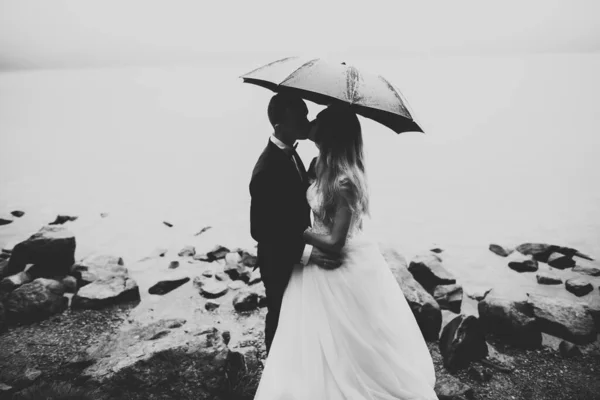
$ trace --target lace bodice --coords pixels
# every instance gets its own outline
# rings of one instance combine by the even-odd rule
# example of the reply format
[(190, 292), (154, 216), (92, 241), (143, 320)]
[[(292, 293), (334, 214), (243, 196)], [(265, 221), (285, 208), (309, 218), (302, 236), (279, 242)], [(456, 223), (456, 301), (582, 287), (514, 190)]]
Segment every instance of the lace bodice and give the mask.
[[(331, 227), (323, 220), (322, 209), (322, 195), (319, 191), (315, 183), (312, 183), (307, 190), (307, 200), (314, 217), (314, 221), (312, 229), (315, 233), (322, 234), (329, 234), (331, 231)], [(353, 215), (349, 231), (348, 232), (348, 239), (355, 237), (362, 232), (362, 215)]]

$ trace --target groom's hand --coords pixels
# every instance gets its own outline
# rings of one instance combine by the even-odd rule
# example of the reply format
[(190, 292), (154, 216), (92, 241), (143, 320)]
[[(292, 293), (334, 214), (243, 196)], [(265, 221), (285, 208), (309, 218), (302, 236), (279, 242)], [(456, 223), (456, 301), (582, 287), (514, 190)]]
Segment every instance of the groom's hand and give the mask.
[(314, 246), (309, 259), (309, 263), (313, 263), (324, 269), (331, 270), (338, 268), (342, 263), (340, 257), (330, 253), (326, 253), (320, 250), (315, 247)]

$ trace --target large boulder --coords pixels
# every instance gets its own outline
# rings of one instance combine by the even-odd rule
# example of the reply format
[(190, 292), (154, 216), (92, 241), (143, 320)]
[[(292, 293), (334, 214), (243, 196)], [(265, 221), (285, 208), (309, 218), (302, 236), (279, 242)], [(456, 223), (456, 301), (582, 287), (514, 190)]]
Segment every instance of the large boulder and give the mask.
[(380, 247), (382, 254), (402, 291), (413, 313), (425, 340), (434, 341), (438, 339), (442, 321), (441, 309), (437, 302), (413, 276), (408, 270), (406, 259), (397, 251), (389, 246), (382, 244)]
[(122, 258), (117, 256), (106, 254), (96, 254), (87, 257), (73, 266), (72, 270), (72, 274), (78, 278), (78, 282), (80, 286), (85, 286), (97, 280), (106, 280), (116, 276), (125, 276), (129, 273), (124, 266), (124, 262)]
[(440, 352), (443, 358), (444, 366), (451, 371), (464, 368), (467, 368), (472, 361), (477, 361), (487, 356), (488, 351), (484, 332), (479, 320), (474, 316), (459, 315), (447, 324), (444, 328), (441, 335), (439, 344)]
[(25, 284), (31, 282), (33, 279), (27, 272), (23, 271), (16, 274), (6, 277), (0, 281), (0, 301), (7, 297), (11, 292)]
[(124, 275), (116, 275), (109, 278), (99, 279), (81, 288), (73, 298), (71, 307), (74, 309), (99, 309), (111, 305), (118, 304), (123, 302), (136, 301), (140, 300), (139, 288), (136, 282), (126, 274)]
[(64, 296), (65, 290), (64, 286), (59, 282), (54, 280), (42, 278), (38, 278), (19, 287), (9, 294), (5, 301), (6, 312), (9, 319), (15, 321), (31, 322), (44, 319), (51, 315), (64, 311), (68, 305), (68, 298)]
[(528, 294), (528, 303), (532, 308), (534, 316), (541, 331), (580, 345), (594, 342), (597, 334), (592, 316), (585, 305), (558, 298)]
[(587, 279), (583, 278), (572, 278), (565, 281), (565, 286), (568, 291), (579, 297), (584, 296), (593, 291), (593, 287), (591, 283)]
[[(113, 385), (119, 385), (119, 395), (124, 398), (132, 398), (149, 387), (156, 393), (167, 393), (179, 398), (215, 399), (222, 397), (215, 395), (225, 388), (239, 383), (235, 380), (239, 375), (231, 369), (232, 352), (228, 347), (221, 332), (214, 327), (181, 329), (172, 327), (174, 322), (170, 320), (160, 320), (150, 324), (141, 326), (134, 325), (100, 341), (96, 346), (89, 351), (89, 358), (95, 362), (83, 372), (83, 377), (92, 382), (118, 389)], [(189, 384), (180, 390), (172, 388), (186, 382), (193, 382), (193, 396), (188, 392)]]
[(447, 270), (442, 265), (441, 258), (432, 252), (415, 257), (410, 263), (408, 269), (414, 277), (430, 294), (436, 286), (456, 283), (455, 277)]
[(442, 309), (449, 310), (455, 313), (460, 313), (463, 297), (463, 289), (461, 285), (455, 284), (449, 285), (440, 285), (436, 286), (433, 292), (433, 296)]
[(484, 328), (485, 332), (493, 335), (502, 341), (519, 347), (530, 348), (537, 348), (541, 346), (542, 340), (541, 332), (534, 317), (531, 308), (526, 301), (521, 302), (497, 296), (493, 293), (477, 304), (481, 324)]
[(8, 264), (3, 272), (5, 276), (13, 275), (24, 270), (28, 264), (35, 264), (29, 271), (33, 278), (40, 277), (62, 276), (67, 275), (75, 261), (74, 257), (75, 253), (76, 243), (75, 236), (68, 230), (61, 226), (44, 226), (41, 230), (24, 241), (17, 244), (12, 251)]

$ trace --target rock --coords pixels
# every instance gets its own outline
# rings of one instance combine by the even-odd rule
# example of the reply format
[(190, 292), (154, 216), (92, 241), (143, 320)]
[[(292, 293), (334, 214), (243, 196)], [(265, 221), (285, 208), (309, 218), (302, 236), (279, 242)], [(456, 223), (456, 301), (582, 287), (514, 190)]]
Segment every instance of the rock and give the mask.
[(493, 346), (488, 343), (488, 356), (480, 361), (483, 364), (487, 366), (495, 369), (499, 371), (507, 373), (512, 372), (515, 368), (515, 361), (513, 357), (503, 354), (497, 351)]
[(474, 316), (459, 315), (446, 325), (443, 330), (439, 342), (440, 352), (443, 358), (444, 366), (449, 370), (453, 371), (467, 367), (473, 361), (479, 360), (487, 356), (488, 352), (484, 332), (479, 320)]
[(25, 215), (25, 212), (20, 210), (15, 210), (11, 212), (11, 215), (15, 217), (20, 218)]
[(596, 297), (590, 304), (586, 304), (585, 306), (588, 312), (592, 318), (594, 322), (596, 330), (600, 333), (600, 300)]
[(549, 255), (547, 262), (550, 266), (558, 269), (562, 269), (573, 268), (575, 265), (575, 261), (569, 256), (563, 255), (562, 253), (554, 252)]
[(54, 221), (48, 224), (51, 225), (61, 225), (67, 222), (70, 222), (75, 221), (79, 218), (76, 216), (62, 215), (58, 215)]
[(576, 256), (593, 261), (593, 258), (584, 254), (583, 254), (576, 249), (565, 247), (553, 245), (538, 243), (525, 243), (517, 246), (516, 250), (522, 254), (527, 255), (531, 255), (537, 260), (543, 262), (547, 262), (549, 258), (552, 253), (557, 252), (570, 257)]
[(481, 323), (486, 333), (492, 334), (502, 341), (519, 347), (530, 348), (540, 348), (542, 341), (542, 336), (530, 306), (525, 302), (520, 302), (493, 295), (487, 295), (485, 299), (478, 303), (478, 310)]
[(98, 254), (89, 256), (72, 266), (72, 274), (78, 277), (78, 282), (80, 286), (84, 286), (98, 280), (104, 280), (116, 276), (122, 276), (127, 275), (127, 270), (124, 266), (124, 262), (122, 258), (116, 256), (104, 254)]
[(14, 388), (11, 386), (7, 385), (3, 383), (0, 383), (0, 398), (5, 395), (8, 395), (14, 391)]
[(575, 344), (565, 341), (561, 341), (559, 348), (560, 354), (565, 358), (570, 358), (578, 356), (581, 356), (582, 354), (580, 350)]
[(238, 290), (243, 288), (247, 286), (246, 285), (243, 281), (239, 281), (239, 280), (237, 281), (233, 281), (229, 283), (228, 288), (232, 290)]
[(251, 272), (251, 273), (248, 284), (251, 285), (262, 281), (262, 279), (261, 274), (259, 269), (256, 269)]
[(408, 270), (407, 264), (405, 258), (396, 250), (382, 243), (380, 246), (383, 256), (402, 291), (413, 313), (425, 340), (433, 341), (438, 339), (442, 321), (441, 309), (437, 302), (413, 276)]
[(489, 381), (492, 377), (493, 375), (491, 371), (487, 368), (480, 365), (471, 365), (467, 371), (469, 376), (473, 379), (479, 382), (485, 382)]
[(143, 257), (145, 258), (140, 259), (140, 261), (144, 261), (154, 259), (160, 257), (164, 257), (168, 251), (168, 249), (164, 248), (156, 248), (149, 256)]
[(228, 280), (228, 276), (224, 273), (222, 272), (218, 272), (214, 274), (216, 280), (220, 281), (224, 281)]
[(225, 274), (227, 274), (231, 280), (240, 280), (245, 283), (249, 283), (252, 273), (252, 271), (247, 267), (241, 264), (226, 264), (224, 270)]
[(435, 287), (433, 294), (434, 298), (439, 304), (441, 309), (449, 310), (455, 313), (460, 313), (463, 296), (463, 289), (461, 285), (455, 284), (450, 285), (439, 285)]
[(266, 297), (266, 291), (263, 283), (259, 282), (251, 287), (249, 290), (252, 292), (256, 293), (258, 297), (258, 305), (260, 308), (265, 307), (267, 306)]
[(455, 400), (461, 398), (471, 398), (473, 394), (473, 390), (467, 385), (463, 383), (453, 376), (445, 374), (437, 377), (434, 389), (436, 394), (440, 400)]
[(171, 261), (168, 268), (171, 269), (175, 269), (179, 267), (180, 265), (179, 261), (175, 260), (174, 260), (172, 261)]
[(12, 251), (9, 262), (4, 271), (5, 276), (15, 274), (24, 270), (27, 264), (34, 264), (35, 268), (35, 274), (30, 270), (30, 275), (34, 278), (39, 277), (40, 273), (44, 276), (62, 276), (67, 275), (75, 261), (74, 259), (76, 244), (75, 236), (65, 228), (61, 226), (45, 226), (39, 231), (24, 241), (17, 244)]
[(51, 315), (64, 311), (68, 305), (68, 298), (64, 296), (65, 290), (64, 286), (58, 281), (42, 278), (38, 278), (19, 287), (9, 294), (5, 301), (5, 310), (9, 319), (29, 322), (44, 319)]
[(195, 234), (194, 235), (194, 236), (198, 236), (208, 230), (212, 228), (211, 226), (207, 226), (203, 228), (200, 231)]
[[(0, 279), (4, 276), (6, 276), (5, 271), (7, 267), (9, 262), (8, 257), (4, 258), (0, 258)], [(4, 254), (6, 253), (1, 253)]]
[(518, 272), (534, 272), (538, 270), (538, 263), (536, 260), (529, 258), (522, 258), (524, 259), (509, 262), (508, 265), (510, 268)]
[(0, 281), (0, 301), (7, 297), (9, 293), (13, 291), (17, 288), (23, 285), (32, 281), (32, 278), (27, 272), (23, 271), (16, 274), (9, 276), (5, 278)]
[(7, 225), (13, 222), (15, 220), (10, 216), (3, 216), (1, 217), (0, 218), (0, 226)]
[(489, 250), (494, 253), (500, 256), (505, 257), (509, 256), (510, 254), (514, 252), (514, 249), (501, 246), (501, 245), (494, 244), (490, 244), (489, 246)]
[(208, 311), (213, 311), (219, 308), (220, 306), (220, 304), (214, 301), (210, 300), (208, 300), (205, 304), (205, 309)]
[(195, 254), (193, 257), (193, 259), (199, 261), (208, 262), (213, 261), (205, 254)]
[(173, 227), (173, 224), (167, 221), (163, 221), (163, 224), (167, 226), (168, 227)]
[(241, 258), (240, 263), (245, 266), (251, 269), (255, 268), (257, 264), (257, 258), (256, 256), (245, 251), (240, 252)]
[(209, 278), (212, 278), (214, 275), (213, 271), (207, 270), (202, 273), (202, 276)]
[(435, 286), (442, 285), (452, 284), (456, 283), (456, 280), (452, 274), (443, 267), (439, 257), (434, 254), (427, 254), (414, 257), (416, 258), (411, 261), (408, 269), (416, 280), (429, 292), (431, 292)]
[(220, 297), (224, 295), (228, 292), (228, 288), (226, 284), (212, 279), (204, 279), (200, 277), (196, 277), (193, 282), (195, 286), (199, 289), (200, 294), (205, 298), (212, 299)]
[(541, 331), (577, 344), (586, 344), (594, 342), (597, 334), (592, 317), (584, 305), (557, 298), (543, 297), (538, 295), (528, 294), (528, 303), (532, 307), (534, 316)]
[(159, 282), (154, 285), (148, 290), (149, 294), (162, 295), (170, 292), (191, 280), (189, 277), (179, 279), (175, 280), (164, 280)]
[(194, 246), (186, 246), (177, 254), (181, 257), (192, 257), (196, 254)]
[(239, 312), (251, 311), (257, 309), (259, 301), (259, 297), (257, 293), (251, 291), (245, 290), (247, 291), (241, 291), (234, 297), (233, 302), (234, 309)]
[(230, 331), (226, 331), (228, 330), (222, 332), (222, 338), (224, 342), (224, 343), (228, 345), (231, 339), (231, 335)]
[(102, 213), (100, 213), (101, 218), (105, 218), (109, 216), (109, 214), (104, 212)]
[(68, 293), (76, 293), (77, 291), (77, 279), (74, 277), (69, 275), (69, 276), (64, 277), (61, 282), (65, 287), (65, 291)]
[(231, 266), (236, 266), (240, 263), (242, 259), (241, 255), (237, 252), (228, 252), (224, 257), (226, 265)]
[(229, 249), (223, 246), (217, 245), (205, 255), (209, 261), (213, 261), (225, 258), (226, 254), (230, 253)]
[(230, 373), (228, 362), (230, 350), (224, 342), (221, 334), (216, 328), (204, 329), (202, 333), (182, 336), (182, 331), (172, 332), (158, 340), (148, 340), (152, 337), (165, 330), (163, 322), (141, 327), (133, 325), (130, 329), (123, 330), (103, 340), (92, 353), (92, 358), (96, 361), (83, 372), (83, 377), (101, 385), (111, 380), (115, 374), (126, 368), (126, 376), (136, 377), (129, 380), (126, 389), (129, 393), (121, 393), (120, 397), (129, 398), (134, 394), (138, 394), (150, 387), (162, 394), (162, 388), (168, 389), (172, 383), (167, 375), (160, 384), (154, 374), (148, 374), (148, 370), (163, 371), (168, 373), (178, 366), (181, 368), (174, 371), (185, 380), (202, 379), (202, 385), (196, 387), (192, 397), (199, 399), (212, 399), (223, 388), (236, 383), (227, 377)]
[(114, 276), (106, 279), (99, 279), (81, 288), (78, 292), (72, 299), (71, 307), (74, 309), (99, 309), (111, 305), (131, 301), (140, 301), (139, 287), (135, 281), (126, 274)]
[(473, 287), (467, 289), (466, 293), (468, 297), (477, 301), (480, 301), (484, 299), (491, 292), (492, 288), (490, 287)]
[(430, 251), (437, 254), (441, 254), (443, 251), (443, 249), (439, 248), (435, 247), (437, 248), (430, 249)]
[(589, 293), (593, 291), (593, 286), (589, 281), (584, 278), (572, 278), (565, 281), (565, 286), (568, 291), (579, 297), (584, 296)]
[(538, 284), (552, 285), (561, 284), (562, 284), (562, 279), (559, 277), (551, 274), (545, 273), (537, 273), (536, 277)]
[(177, 319), (167, 320), (166, 323), (167, 328), (171, 329), (175, 329), (180, 327), (186, 324), (187, 320), (182, 318)]
[(600, 276), (600, 268), (590, 267), (588, 267), (576, 265), (573, 269), (573, 272), (577, 272), (583, 274), (596, 277)]

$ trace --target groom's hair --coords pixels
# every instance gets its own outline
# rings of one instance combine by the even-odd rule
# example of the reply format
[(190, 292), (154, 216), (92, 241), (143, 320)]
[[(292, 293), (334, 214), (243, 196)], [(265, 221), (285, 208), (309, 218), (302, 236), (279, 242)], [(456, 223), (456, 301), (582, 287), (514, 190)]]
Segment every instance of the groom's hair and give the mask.
[(269, 120), (272, 126), (275, 127), (275, 125), (281, 123), (285, 116), (286, 109), (296, 107), (301, 107), (304, 101), (299, 97), (292, 94), (286, 93), (276, 93), (271, 99), (269, 103), (267, 112)]

